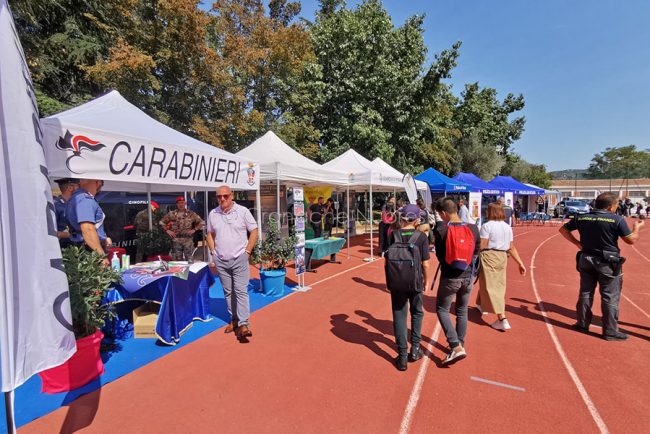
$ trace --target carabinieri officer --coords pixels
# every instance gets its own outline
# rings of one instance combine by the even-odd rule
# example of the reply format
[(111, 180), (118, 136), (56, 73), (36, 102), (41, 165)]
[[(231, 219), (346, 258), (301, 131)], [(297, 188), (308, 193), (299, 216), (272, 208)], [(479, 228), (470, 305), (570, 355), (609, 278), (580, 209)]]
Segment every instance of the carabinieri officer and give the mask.
[[(100, 180), (85, 179), (81, 179), (79, 183), (80, 188), (75, 191), (66, 206), (66, 216), (72, 231), (71, 240), (74, 245), (85, 245), (88, 249), (96, 251), (99, 255), (105, 255), (105, 249), (109, 247), (111, 243), (104, 230), (104, 224), (105, 214), (95, 199), (96, 194), (100, 191), (104, 182)], [(104, 258), (104, 264), (109, 266), (109, 258)]]
[[(580, 274), (580, 292), (576, 307), (577, 313), (577, 323), (574, 328), (583, 333), (588, 333), (592, 317), (592, 308), (595, 289), (598, 283), (601, 295), (602, 323), (602, 338), (609, 341), (622, 341), (627, 339), (627, 335), (618, 330), (619, 303), (622, 286), (622, 264), (626, 261), (620, 254), (618, 243), (619, 236), (627, 244), (634, 244), (639, 238), (639, 232), (644, 224), (643, 220), (635, 222), (631, 232), (624, 217), (615, 213), (619, 205), (617, 195), (611, 192), (604, 192), (595, 199), (595, 210), (587, 214), (577, 216), (560, 228), (561, 235), (580, 249), (577, 257), (577, 267)], [(577, 229), (581, 239), (576, 239), (572, 232)]]

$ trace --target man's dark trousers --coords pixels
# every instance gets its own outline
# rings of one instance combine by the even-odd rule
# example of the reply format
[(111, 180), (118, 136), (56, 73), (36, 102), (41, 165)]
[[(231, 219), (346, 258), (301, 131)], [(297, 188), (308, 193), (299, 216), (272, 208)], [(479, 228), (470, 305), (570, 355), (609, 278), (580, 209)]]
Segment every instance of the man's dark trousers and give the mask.
[(318, 222), (316, 222), (312, 223), (312, 227), (314, 232), (314, 238), (318, 238), (321, 237), (322, 233), (322, 226), (320, 221)]
[[(464, 342), (467, 329), (467, 319), (468, 305), (473, 285), (472, 280), (472, 274), (468, 276), (459, 278), (450, 278), (442, 277), (438, 289), (436, 303), (436, 309), (438, 317), (447, 339), (449, 346), (452, 349), (459, 345), (464, 346)], [(450, 317), (450, 307), (455, 298), (456, 327), (454, 327)]]
[(407, 315), (410, 310), (411, 316), (411, 342), (412, 346), (419, 345), (421, 340), (421, 331), (423, 316), (423, 296), (422, 292), (407, 292), (391, 291), (391, 300), (393, 315), (393, 319), (394, 333), (400, 357), (407, 357), (408, 351), (408, 338)]
[(604, 336), (615, 336), (618, 331), (618, 321), (619, 305), (622, 282), (622, 275), (614, 276), (614, 265), (605, 261), (600, 257), (582, 254), (579, 262), (580, 280), (580, 292), (578, 301), (576, 306), (578, 327), (588, 329), (592, 319), (592, 307), (596, 284), (600, 286), (602, 318), (602, 328)]

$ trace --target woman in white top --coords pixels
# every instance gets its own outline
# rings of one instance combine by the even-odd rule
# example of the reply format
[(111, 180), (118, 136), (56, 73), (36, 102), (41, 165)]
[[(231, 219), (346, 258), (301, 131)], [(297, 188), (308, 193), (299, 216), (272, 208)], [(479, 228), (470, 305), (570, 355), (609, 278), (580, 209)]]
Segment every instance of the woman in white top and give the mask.
[(481, 226), (480, 232), (481, 244), (481, 266), (479, 274), (479, 281), (480, 285), (477, 300), (477, 306), (482, 313), (493, 313), (498, 315), (498, 319), (491, 326), (498, 330), (504, 331), (510, 329), (511, 327), (505, 315), (505, 303), (507, 260), (509, 255), (518, 263), (520, 274), (525, 275), (527, 270), (513, 243), (513, 234), (512, 229), (505, 221), (505, 213), (500, 203), (490, 203), (487, 210), (487, 222)]

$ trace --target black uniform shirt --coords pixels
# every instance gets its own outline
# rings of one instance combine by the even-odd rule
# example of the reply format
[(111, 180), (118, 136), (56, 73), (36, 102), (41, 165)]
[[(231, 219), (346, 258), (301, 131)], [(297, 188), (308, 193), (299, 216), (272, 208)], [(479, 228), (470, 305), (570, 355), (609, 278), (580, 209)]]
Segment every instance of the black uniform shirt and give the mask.
[(577, 216), (563, 226), (570, 231), (578, 230), (580, 237), (580, 242), (584, 253), (598, 256), (602, 256), (603, 251), (620, 253), (618, 245), (618, 238), (628, 236), (632, 233), (626, 222), (624, 217), (605, 210), (596, 210), (587, 214)]
[(321, 222), (324, 211), (325, 206), (318, 203), (316, 203), (310, 206), (311, 216), (311, 223), (317, 223)]

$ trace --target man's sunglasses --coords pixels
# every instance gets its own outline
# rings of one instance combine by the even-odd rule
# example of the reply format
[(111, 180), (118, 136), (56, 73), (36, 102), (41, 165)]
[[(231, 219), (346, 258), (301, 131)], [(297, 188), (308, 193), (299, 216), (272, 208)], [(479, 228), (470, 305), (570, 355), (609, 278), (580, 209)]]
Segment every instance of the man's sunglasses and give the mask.
[(220, 195), (218, 194), (216, 195), (217, 199), (226, 199), (230, 197), (230, 194), (226, 194)]

